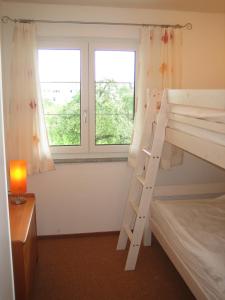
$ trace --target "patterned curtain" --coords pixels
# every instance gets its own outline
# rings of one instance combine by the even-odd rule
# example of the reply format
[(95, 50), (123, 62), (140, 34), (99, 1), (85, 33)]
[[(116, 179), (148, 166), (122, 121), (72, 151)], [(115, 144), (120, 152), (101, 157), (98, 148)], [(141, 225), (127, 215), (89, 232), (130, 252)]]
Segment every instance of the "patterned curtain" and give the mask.
[(14, 28), (13, 43), (13, 53), (11, 71), (11, 90), (8, 108), (7, 123), (7, 160), (22, 159), (27, 161), (28, 170), (28, 174), (33, 174), (46, 171), (53, 170), (54, 166), (49, 147), (42, 108), (42, 104), (38, 77), (37, 58), (36, 35), (35, 25), (31, 24), (17, 23)]
[[(139, 51), (139, 58), (137, 68), (137, 86), (136, 109), (133, 134), (132, 142), (130, 148), (128, 160), (129, 164), (134, 168), (136, 165), (136, 158), (141, 146), (141, 138), (145, 121), (147, 108), (153, 96), (160, 98), (163, 88), (181, 88), (182, 59), (181, 55), (182, 51), (182, 29), (174, 28), (162, 28), (158, 27), (154, 28), (148, 27), (143, 27), (141, 31)], [(161, 160), (161, 168), (168, 169), (171, 167), (182, 163), (182, 151), (174, 146), (165, 143)]]

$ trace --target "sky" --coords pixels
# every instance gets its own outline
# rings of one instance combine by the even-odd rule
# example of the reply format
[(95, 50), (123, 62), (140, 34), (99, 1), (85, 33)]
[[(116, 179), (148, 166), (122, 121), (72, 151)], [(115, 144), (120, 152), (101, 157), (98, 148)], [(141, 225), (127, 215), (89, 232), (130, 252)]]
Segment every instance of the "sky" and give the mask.
[[(80, 82), (80, 50), (39, 50), (39, 66), (40, 82)], [(103, 81), (106, 79), (113, 79), (117, 82), (134, 82), (135, 56), (135, 52), (129, 51), (101, 51), (97, 50), (95, 53), (95, 77), (96, 81)]]

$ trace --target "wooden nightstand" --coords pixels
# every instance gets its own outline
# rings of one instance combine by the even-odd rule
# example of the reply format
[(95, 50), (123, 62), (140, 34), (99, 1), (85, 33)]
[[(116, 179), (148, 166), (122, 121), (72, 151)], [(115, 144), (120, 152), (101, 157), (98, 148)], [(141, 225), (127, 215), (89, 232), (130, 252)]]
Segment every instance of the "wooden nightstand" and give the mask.
[(16, 300), (28, 300), (30, 296), (31, 291), (34, 277), (37, 259), (37, 236), (36, 225), (35, 202), (35, 194), (26, 194), (26, 203), (19, 205), (11, 204), (9, 200), (10, 227), (11, 231), (12, 251), (13, 261), (14, 277)]

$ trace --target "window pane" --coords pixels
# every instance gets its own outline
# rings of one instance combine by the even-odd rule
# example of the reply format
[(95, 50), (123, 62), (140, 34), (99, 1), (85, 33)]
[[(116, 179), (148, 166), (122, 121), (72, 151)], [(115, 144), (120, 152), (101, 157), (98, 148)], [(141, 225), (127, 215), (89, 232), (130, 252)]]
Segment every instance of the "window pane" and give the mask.
[(96, 145), (123, 145), (131, 143), (131, 137), (133, 124), (134, 110), (134, 86), (135, 52), (125, 51), (95, 51), (95, 77), (96, 99), (96, 134), (95, 141)]
[(106, 79), (110, 79), (116, 82), (134, 82), (134, 72), (135, 56), (135, 52), (131, 51), (95, 51), (95, 78), (97, 82), (102, 81)]
[(80, 143), (80, 115), (70, 114), (66, 115), (53, 115), (50, 114), (46, 115), (46, 121), (48, 133), (49, 141), (50, 145), (54, 146), (59, 145), (79, 145)]
[(43, 102), (44, 111), (50, 145), (54, 146), (61, 145), (81, 145), (80, 98), (80, 50), (39, 50), (39, 69)]
[(39, 65), (40, 77), (42, 82), (80, 82), (80, 50), (39, 50)]
[(41, 85), (42, 89), (42, 97), (44, 101), (43, 104), (45, 114), (52, 114), (50, 113), (59, 114), (63, 111), (64, 114), (65, 109), (67, 113), (74, 113), (79, 114), (80, 110), (80, 83), (43, 83), (42, 81)]

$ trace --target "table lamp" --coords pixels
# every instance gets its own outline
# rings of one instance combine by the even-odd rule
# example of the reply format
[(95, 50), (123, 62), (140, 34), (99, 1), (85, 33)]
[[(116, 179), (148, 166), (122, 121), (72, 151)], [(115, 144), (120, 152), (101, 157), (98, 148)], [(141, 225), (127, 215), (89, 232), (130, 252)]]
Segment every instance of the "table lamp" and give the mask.
[(26, 202), (24, 195), (26, 193), (27, 185), (26, 180), (27, 182), (27, 170), (26, 161), (24, 160), (11, 160), (10, 163), (10, 185), (11, 199), (12, 203), (17, 204), (21, 204)]

